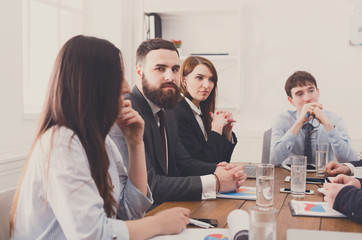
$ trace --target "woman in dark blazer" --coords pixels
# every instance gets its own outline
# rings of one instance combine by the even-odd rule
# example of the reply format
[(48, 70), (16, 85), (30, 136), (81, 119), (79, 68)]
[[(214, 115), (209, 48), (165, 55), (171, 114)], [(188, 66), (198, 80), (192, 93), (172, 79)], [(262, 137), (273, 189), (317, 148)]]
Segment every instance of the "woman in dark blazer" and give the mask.
[(215, 108), (215, 102), (217, 86), (217, 73), (215, 68), (211, 62), (205, 58), (197, 56), (189, 56), (183, 63), (181, 70), (181, 92), (184, 98), (177, 106), (175, 111), (180, 139), (187, 150), (194, 158), (207, 162), (217, 163), (223, 161), (230, 162), (231, 156), (237, 140), (235, 134), (231, 131), (235, 122), (231, 113), (224, 111), (218, 111), (214, 114)]

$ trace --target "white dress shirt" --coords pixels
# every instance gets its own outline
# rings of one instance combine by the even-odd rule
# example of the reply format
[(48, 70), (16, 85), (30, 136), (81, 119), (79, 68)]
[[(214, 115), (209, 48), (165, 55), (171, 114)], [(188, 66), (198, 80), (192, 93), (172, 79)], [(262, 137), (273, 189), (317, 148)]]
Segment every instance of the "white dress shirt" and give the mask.
[(106, 137), (105, 143), (110, 163), (109, 172), (113, 186), (113, 196), (118, 202), (120, 208), (117, 212), (117, 216), (107, 217), (103, 208), (104, 202), (91, 175), (88, 160), (84, 149), (79, 139), (70, 129), (63, 127), (57, 128), (53, 127), (46, 132), (37, 142), (31, 155), (29, 161), (22, 184), (17, 206), (15, 217), (14, 233), (12, 239), (111, 239), (115, 237), (119, 239), (129, 239), (128, 229), (124, 221), (116, 219), (134, 219), (142, 217), (147, 209), (152, 205), (153, 200), (150, 191), (145, 197), (130, 181), (120, 153), (110, 137)]
[[(272, 164), (277, 165), (282, 164), (283, 160), (288, 164), (290, 160), (289, 158), (290, 154), (299, 155), (304, 155), (304, 143), (305, 135), (302, 129), (298, 135), (294, 135), (290, 130), (298, 118), (298, 112), (289, 110), (277, 116), (273, 122), (272, 127), (271, 150), (270, 160)], [(329, 132), (327, 132), (322, 124), (319, 124), (318, 120), (314, 120), (312, 124), (316, 126), (314, 136), (311, 140), (312, 148), (312, 158), (314, 164), (315, 154), (315, 147), (316, 143), (329, 143), (328, 161), (332, 161), (336, 158), (340, 162), (348, 162), (357, 160), (357, 155), (351, 146), (350, 139), (348, 134), (347, 127), (342, 118), (331, 112), (324, 110), (326, 115), (334, 126), (334, 129)]]
[[(215, 199), (216, 197), (216, 180), (214, 176), (215, 175), (210, 174), (208, 175), (206, 175), (200, 176), (202, 185), (202, 200), (211, 199)], [(158, 116), (157, 114), (159, 110), (162, 110), (159, 107), (145, 97), (150, 107), (155, 118), (156, 122), (158, 125), (159, 126)], [(167, 135), (166, 130), (165, 128), (166, 138), (166, 144), (167, 156), (168, 154), (167, 139)]]
[(195, 118), (198, 123), (206, 141), (208, 140), (207, 132), (206, 132), (203, 121), (201, 117), (202, 113), (200, 107), (197, 107), (191, 100), (186, 97), (185, 98), (186, 102), (188, 103), (190, 107), (194, 114)]

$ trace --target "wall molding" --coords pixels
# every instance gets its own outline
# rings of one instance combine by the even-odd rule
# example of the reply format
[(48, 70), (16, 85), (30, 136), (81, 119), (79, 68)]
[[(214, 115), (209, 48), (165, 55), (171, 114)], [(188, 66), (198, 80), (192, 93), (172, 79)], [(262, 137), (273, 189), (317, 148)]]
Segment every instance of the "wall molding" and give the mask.
[(27, 155), (18, 155), (20, 156), (0, 160), (0, 191), (10, 188), (16, 187), (18, 182), (25, 162), (26, 156)]

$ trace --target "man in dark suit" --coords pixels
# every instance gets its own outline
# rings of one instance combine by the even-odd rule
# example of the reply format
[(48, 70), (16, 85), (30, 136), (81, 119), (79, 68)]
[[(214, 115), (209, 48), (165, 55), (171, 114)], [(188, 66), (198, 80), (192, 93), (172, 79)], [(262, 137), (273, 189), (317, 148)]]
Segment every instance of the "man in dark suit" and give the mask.
[[(137, 83), (127, 98), (131, 100), (133, 108), (141, 115), (145, 122), (144, 139), (148, 173), (148, 181), (155, 203), (160, 203), (168, 201), (197, 200), (215, 198), (217, 191), (225, 192), (234, 190), (245, 182), (246, 176), (241, 166), (235, 166), (225, 163), (217, 164), (206, 163), (192, 158), (185, 149), (178, 136), (177, 125), (173, 110), (179, 99), (180, 73), (179, 56), (176, 48), (171, 42), (161, 39), (153, 39), (142, 42), (137, 51), (136, 67)], [(110, 134), (120, 150), (125, 161), (128, 161), (125, 141), (115, 125)]]

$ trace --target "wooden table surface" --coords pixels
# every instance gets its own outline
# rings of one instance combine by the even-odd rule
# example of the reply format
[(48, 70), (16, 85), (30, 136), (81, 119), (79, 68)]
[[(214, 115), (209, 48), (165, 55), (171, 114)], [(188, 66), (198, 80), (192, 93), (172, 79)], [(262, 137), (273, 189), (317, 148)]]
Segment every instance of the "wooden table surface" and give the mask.
[[(278, 166), (275, 170), (275, 174), (273, 207), (278, 210), (277, 223), (277, 239), (284, 240), (286, 239), (286, 229), (293, 229), (326, 230), (331, 231), (354, 232), (362, 233), (362, 225), (354, 222), (348, 219), (312, 217), (292, 217), (288, 204), (292, 199), (292, 195), (290, 194), (279, 192), (280, 188), (290, 188), (290, 183), (285, 182), (284, 180), (286, 176), (290, 176), (290, 172)], [(249, 212), (249, 208), (256, 205), (254, 201), (227, 199), (215, 199), (217, 200), (166, 202), (146, 214), (148, 216), (153, 215), (162, 210), (174, 207), (184, 207), (190, 209), (191, 213), (191, 218), (209, 218), (218, 220), (218, 228), (223, 228), (227, 227), (227, 217), (230, 212), (235, 209), (242, 209)], [(318, 186), (313, 184), (307, 184), (307, 188), (315, 191), (314, 195), (307, 195), (301, 200), (308, 201), (323, 201), (323, 195), (317, 191)], [(247, 179), (245, 186), (256, 186), (256, 179)], [(307, 173), (307, 177), (316, 177), (314, 173)]]

